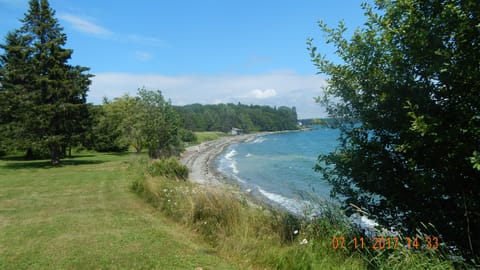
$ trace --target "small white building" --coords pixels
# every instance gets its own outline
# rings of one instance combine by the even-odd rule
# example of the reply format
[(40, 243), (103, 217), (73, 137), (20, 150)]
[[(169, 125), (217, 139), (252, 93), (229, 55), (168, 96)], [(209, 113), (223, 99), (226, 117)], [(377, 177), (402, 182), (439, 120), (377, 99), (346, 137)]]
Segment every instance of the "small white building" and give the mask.
[(231, 130), (230, 134), (233, 135), (238, 135), (242, 134), (243, 130), (242, 129), (236, 128), (233, 127)]

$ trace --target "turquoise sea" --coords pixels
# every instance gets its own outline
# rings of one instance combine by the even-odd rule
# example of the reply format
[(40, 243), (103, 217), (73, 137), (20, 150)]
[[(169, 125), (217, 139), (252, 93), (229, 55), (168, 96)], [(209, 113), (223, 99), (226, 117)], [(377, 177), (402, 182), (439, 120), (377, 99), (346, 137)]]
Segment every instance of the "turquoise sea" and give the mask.
[(216, 160), (219, 170), (230, 178), (236, 184), (249, 193), (270, 203), (284, 208), (292, 212), (300, 214), (304, 211), (306, 207), (324, 200), (329, 200), (330, 186), (322, 177), (320, 173), (314, 171), (314, 167), (320, 154), (325, 154), (334, 150), (338, 144), (337, 140), (340, 130), (315, 126), (312, 131), (304, 131), (270, 134), (257, 137), (254, 141), (232, 145), (221, 155)]

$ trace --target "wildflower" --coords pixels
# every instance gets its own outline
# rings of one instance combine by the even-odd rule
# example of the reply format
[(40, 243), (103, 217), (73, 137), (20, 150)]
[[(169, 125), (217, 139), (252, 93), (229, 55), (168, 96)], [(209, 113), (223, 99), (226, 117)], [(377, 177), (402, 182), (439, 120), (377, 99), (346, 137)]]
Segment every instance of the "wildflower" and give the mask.
[(308, 240), (307, 239), (303, 239), (300, 243), (300, 245), (303, 245), (308, 244)]
[(163, 189), (163, 191), (165, 194), (168, 190), (167, 189)]
[(293, 234), (296, 235), (300, 232), (298, 230), (294, 230)]
[(168, 202), (171, 202), (170, 198), (169, 200), (168, 198)]

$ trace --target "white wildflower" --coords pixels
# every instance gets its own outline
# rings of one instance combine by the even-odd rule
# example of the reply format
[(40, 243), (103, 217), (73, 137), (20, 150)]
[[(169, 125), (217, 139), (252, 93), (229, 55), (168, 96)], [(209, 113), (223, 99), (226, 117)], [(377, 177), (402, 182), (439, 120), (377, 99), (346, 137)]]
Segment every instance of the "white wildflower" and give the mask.
[(300, 245), (303, 245), (308, 244), (308, 240), (307, 239), (303, 239), (300, 243)]
[(300, 232), (298, 230), (294, 230), (293, 234), (296, 235)]

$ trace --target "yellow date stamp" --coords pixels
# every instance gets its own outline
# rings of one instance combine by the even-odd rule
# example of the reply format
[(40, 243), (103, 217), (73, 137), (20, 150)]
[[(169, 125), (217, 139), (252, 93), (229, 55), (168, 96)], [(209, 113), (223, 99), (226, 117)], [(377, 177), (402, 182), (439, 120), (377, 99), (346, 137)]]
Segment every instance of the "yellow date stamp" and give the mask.
[(437, 250), (439, 247), (439, 236), (427, 236), (422, 238), (416, 237), (405, 237), (401, 239), (397, 237), (380, 236), (371, 238), (360, 237), (356, 237), (348, 238), (344, 236), (334, 236), (331, 241), (331, 245), (333, 250), (344, 249), (351, 249), (355, 250), (370, 249), (376, 250), (391, 249), (403, 248), (412, 249), (418, 249)]

